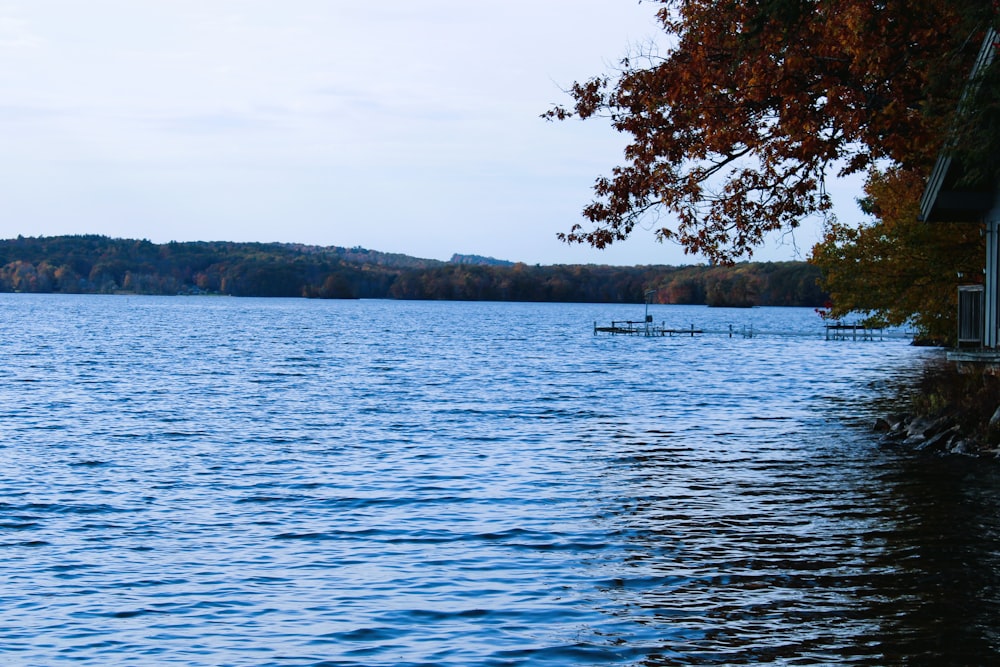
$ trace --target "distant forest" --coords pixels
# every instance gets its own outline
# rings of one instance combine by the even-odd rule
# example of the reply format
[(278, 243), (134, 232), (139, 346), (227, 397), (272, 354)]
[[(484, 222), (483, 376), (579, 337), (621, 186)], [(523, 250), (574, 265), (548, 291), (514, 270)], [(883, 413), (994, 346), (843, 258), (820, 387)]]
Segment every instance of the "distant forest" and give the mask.
[(325, 247), (280, 243), (178, 242), (155, 244), (145, 240), (116, 239), (95, 235), (0, 239), (0, 292), (66, 293), (211, 294), (242, 296), (329, 298), (341, 299), (364, 298), (621, 303), (641, 303), (647, 290), (657, 289), (656, 302), (724, 306), (821, 306), (827, 297), (818, 286), (819, 269), (805, 262), (747, 263), (730, 266), (673, 266), (531, 265), (460, 255), (447, 262), (357, 248)]

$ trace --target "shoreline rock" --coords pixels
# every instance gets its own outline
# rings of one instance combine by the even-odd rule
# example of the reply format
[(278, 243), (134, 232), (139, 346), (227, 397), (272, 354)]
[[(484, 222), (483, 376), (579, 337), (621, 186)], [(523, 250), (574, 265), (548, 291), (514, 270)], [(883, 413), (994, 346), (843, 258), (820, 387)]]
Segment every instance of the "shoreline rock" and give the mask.
[(873, 431), (881, 435), (880, 442), (885, 445), (910, 448), (914, 451), (945, 455), (958, 455), (1000, 459), (1000, 376), (980, 369), (959, 368), (952, 364), (936, 360), (927, 364), (911, 386), (904, 388), (894, 403), (896, 411), (876, 420), (872, 426)]
[(915, 414), (896, 414), (876, 419), (872, 427), (873, 432), (881, 433), (880, 444), (906, 447), (918, 452), (924, 452), (945, 455), (985, 456), (1000, 457), (1000, 449), (988, 449), (986, 445), (964, 431), (958, 419), (950, 415), (931, 417)]

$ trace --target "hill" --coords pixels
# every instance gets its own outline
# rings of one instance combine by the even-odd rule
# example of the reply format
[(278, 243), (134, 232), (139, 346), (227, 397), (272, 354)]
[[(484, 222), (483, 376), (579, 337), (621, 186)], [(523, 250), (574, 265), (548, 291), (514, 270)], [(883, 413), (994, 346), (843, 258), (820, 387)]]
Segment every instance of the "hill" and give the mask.
[(226, 294), (235, 296), (592, 302), (640, 303), (646, 290), (657, 289), (657, 302), (741, 306), (762, 305), (819, 306), (827, 299), (817, 285), (818, 269), (804, 262), (750, 263), (729, 266), (636, 266), (570, 265), (532, 266), (458, 254), (450, 263), (359, 248), (326, 247), (283, 243), (192, 242), (155, 244), (147, 240), (118, 239), (95, 235), (0, 239), (0, 292), (184, 294)]

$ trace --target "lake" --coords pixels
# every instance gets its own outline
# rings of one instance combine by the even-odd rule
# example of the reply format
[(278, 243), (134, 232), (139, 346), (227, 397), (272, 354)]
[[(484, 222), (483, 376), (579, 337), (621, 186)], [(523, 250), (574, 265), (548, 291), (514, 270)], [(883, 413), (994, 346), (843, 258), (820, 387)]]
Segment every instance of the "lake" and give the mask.
[[(869, 425), (940, 351), (913, 347), (900, 337), (874, 342), (825, 341), (821, 320), (809, 309), (650, 306), (656, 324), (706, 329), (706, 335), (655, 338), (593, 335), (594, 323), (643, 318), (643, 305), (466, 303), (2, 294), (0, 312), (0, 663), (15, 665), (446, 665), (985, 664), (1000, 650), (1000, 473), (991, 461), (925, 455), (879, 444)], [(753, 326), (754, 338), (727, 335)]]

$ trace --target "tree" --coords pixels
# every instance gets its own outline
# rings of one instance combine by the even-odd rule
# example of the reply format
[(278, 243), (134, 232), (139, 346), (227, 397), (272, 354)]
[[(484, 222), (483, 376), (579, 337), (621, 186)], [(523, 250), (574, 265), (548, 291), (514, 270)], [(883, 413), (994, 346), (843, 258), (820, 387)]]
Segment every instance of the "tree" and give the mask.
[(963, 275), (970, 282), (981, 278), (985, 244), (978, 224), (925, 224), (918, 221), (919, 199), (924, 186), (923, 176), (914, 170), (893, 169), (871, 172), (862, 206), (875, 217), (869, 223), (856, 227), (833, 222), (827, 228), (825, 237), (814, 249), (811, 261), (823, 270), (823, 286), (830, 292), (832, 307), (826, 317), (839, 318), (853, 312), (868, 313), (875, 319), (891, 325), (912, 322), (926, 338), (939, 342), (950, 342), (954, 339), (958, 276)]
[(749, 254), (771, 231), (794, 229), (808, 215), (829, 213), (831, 203), (824, 186), (828, 175), (863, 173), (887, 163), (904, 170), (928, 171), (957, 110), (959, 96), (982, 35), (994, 17), (994, 2), (979, 0), (656, 0), (667, 45), (661, 55), (653, 46), (623, 60), (621, 70), (613, 76), (599, 76), (572, 86), (573, 108), (555, 107), (543, 115), (550, 119), (608, 117), (615, 129), (630, 136), (624, 163), (595, 181), (595, 200), (582, 211), (591, 228), (576, 224), (560, 238), (601, 248), (628, 237), (638, 223), (652, 216), (658, 240), (675, 239), (687, 250), (724, 263)]

